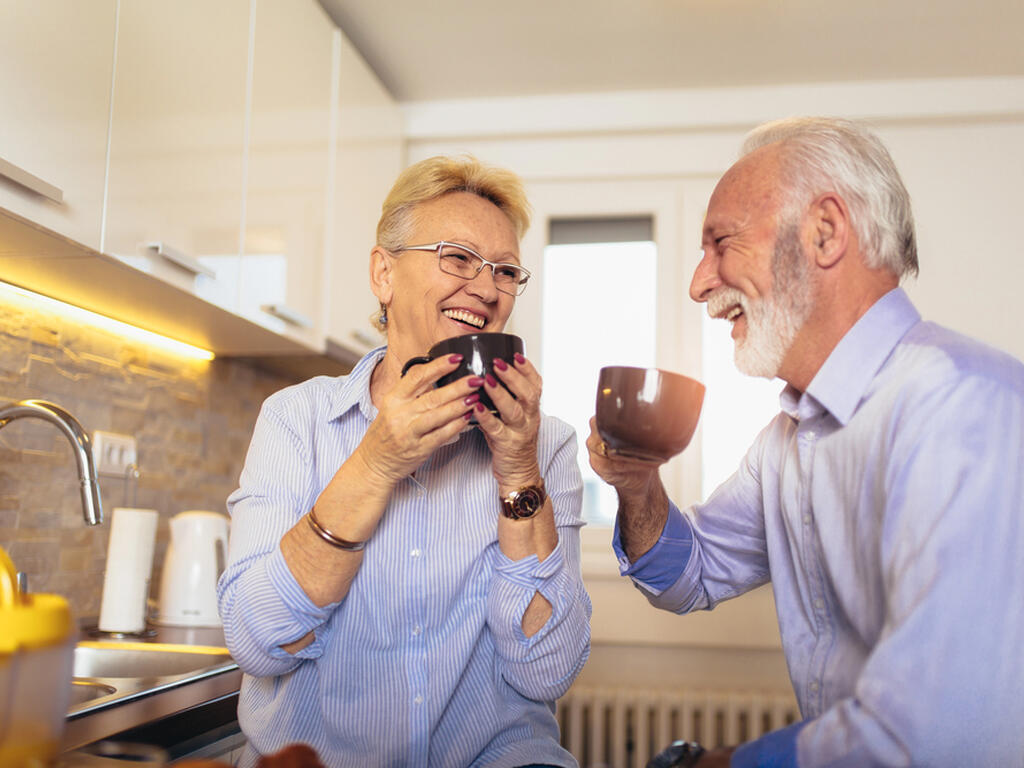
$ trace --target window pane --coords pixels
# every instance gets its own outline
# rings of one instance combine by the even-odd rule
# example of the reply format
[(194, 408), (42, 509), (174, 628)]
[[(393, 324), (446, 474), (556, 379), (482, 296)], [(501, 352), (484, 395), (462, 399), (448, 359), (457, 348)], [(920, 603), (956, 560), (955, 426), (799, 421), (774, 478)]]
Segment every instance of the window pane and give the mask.
[(612, 525), (617, 505), (615, 493), (590, 468), (584, 443), (589, 432), (589, 419), (594, 413), (599, 369), (606, 365), (655, 366), (656, 341), (656, 249), (653, 241), (593, 244), (549, 245), (545, 250), (541, 284), (543, 288), (543, 343), (541, 373), (544, 379), (543, 407), (546, 412), (571, 424), (577, 432), (580, 466), (584, 481), (583, 514), (590, 523)]
[(702, 499), (706, 499), (718, 485), (734, 473), (743, 457), (757, 435), (779, 411), (779, 395), (784, 385), (779, 379), (770, 380), (746, 376), (737, 370), (733, 361), (734, 343), (731, 337), (731, 324), (721, 319), (712, 319), (705, 313), (703, 317), (702, 340), (702, 376), (706, 389), (701, 418)]

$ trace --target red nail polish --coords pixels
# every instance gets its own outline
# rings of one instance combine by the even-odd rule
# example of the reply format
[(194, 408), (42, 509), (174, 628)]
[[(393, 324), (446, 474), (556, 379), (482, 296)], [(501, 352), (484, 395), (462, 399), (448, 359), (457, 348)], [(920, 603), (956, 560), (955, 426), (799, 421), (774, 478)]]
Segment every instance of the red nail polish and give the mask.
[(476, 388), (483, 386), (485, 382), (484, 378), (477, 376), (469, 378), (468, 382), (469, 386)]
[(486, 410), (486, 406), (481, 402), (477, 402), (479, 403), (476, 403), (475, 408), (477, 412), (482, 412)]
[(481, 396), (477, 393), (473, 393), (465, 398), (463, 401), (465, 406), (470, 406), (479, 401)]
[(525, 363), (526, 359), (523, 355), (519, 353), (515, 353), (514, 356), (515, 361), (519, 364), (521, 364)]
[(464, 414), (463, 415), (464, 420), (469, 421), (472, 417), (472, 411), (469, 411)]
[(496, 387), (498, 383), (495, 377), (491, 374), (487, 374), (485, 378), (488, 386), (492, 388)]
[(453, 364), (461, 362), (463, 359), (463, 355), (456, 353), (448, 356), (448, 362)]
[(494, 367), (501, 371), (504, 371), (508, 369), (508, 364), (503, 360), (497, 357), (494, 361)]

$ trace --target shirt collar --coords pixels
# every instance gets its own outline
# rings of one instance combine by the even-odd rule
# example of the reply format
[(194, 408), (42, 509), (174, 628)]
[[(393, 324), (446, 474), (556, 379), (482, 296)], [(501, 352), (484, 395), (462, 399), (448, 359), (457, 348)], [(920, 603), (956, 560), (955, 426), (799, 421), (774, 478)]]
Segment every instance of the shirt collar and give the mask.
[(338, 419), (354, 406), (358, 405), (363, 414), (371, 421), (375, 418), (378, 409), (373, 405), (370, 395), (370, 382), (373, 371), (383, 357), (386, 350), (386, 346), (381, 346), (370, 351), (356, 364), (350, 372), (340, 383), (334, 393), (329, 415), (330, 420)]
[(812, 407), (808, 397), (833, 415), (840, 424), (846, 425), (856, 410), (872, 381), (900, 340), (921, 318), (902, 288), (897, 287), (877, 300), (842, 338), (818, 371), (798, 404), (792, 399), (799, 394), (789, 386), (783, 393), (782, 400), (783, 409), (792, 414), (794, 410), (803, 418), (810, 414), (802, 406)]

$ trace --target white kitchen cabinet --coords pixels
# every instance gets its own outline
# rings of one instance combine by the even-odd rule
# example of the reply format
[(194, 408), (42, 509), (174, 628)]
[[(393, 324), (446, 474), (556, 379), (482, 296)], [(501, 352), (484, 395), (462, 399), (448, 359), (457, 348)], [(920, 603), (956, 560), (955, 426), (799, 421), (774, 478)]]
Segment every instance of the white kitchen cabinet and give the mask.
[(115, 28), (116, 0), (45, 0), (6, 0), (0, 4), (0, 207), (96, 250), (100, 243)]
[(229, 310), (236, 310), (243, 199), (247, 85), (250, 36), (250, 0), (176, 0), (170, 4), (148, 0), (120, 0), (110, 137), (107, 209), (101, 250), (153, 276)]
[(374, 328), (369, 319), (377, 313), (377, 303), (369, 287), (369, 254), (376, 241), (376, 228), (381, 212), (381, 205), (404, 164), (403, 124), (399, 106), (342, 32), (337, 30), (336, 72), (338, 76), (336, 150), (333, 213), (324, 283), (326, 293), (328, 346), (336, 355), (354, 360), (373, 347), (383, 342), (383, 338)]
[(251, 103), (243, 249), (240, 266), (239, 312), (247, 318), (320, 351), (324, 346), (323, 271), (331, 141), (332, 51), (335, 26), (315, 0), (256, 0)]
[(226, 355), (307, 357), (349, 363), (381, 340), (368, 321), (376, 306), (368, 284), (368, 260), (382, 201), (403, 164), (402, 116), (396, 103), (316, 0), (176, 0), (172, 4), (148, 0), (1, 0), (0, 5), (0, 175), (7, 169), (16, 180), (0, 179), (0, 278)]

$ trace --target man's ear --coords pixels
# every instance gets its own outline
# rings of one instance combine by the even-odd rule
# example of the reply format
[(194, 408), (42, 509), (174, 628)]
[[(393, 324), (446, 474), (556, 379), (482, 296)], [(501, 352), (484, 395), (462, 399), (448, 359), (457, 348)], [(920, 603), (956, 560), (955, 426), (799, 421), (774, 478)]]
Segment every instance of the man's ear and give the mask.
[(371, 288), (378, 301), (386, 305), (390, 303), (393, 291), (392, 285), (394, 264), (392, 256), (383, 248), (376, 245), (371, 251), (370, 266), (370, 278)]
[(848, 208), (842, 198), (832, 192), (821, 196), (810, 206), (808, 217), (810, 244), (817, 266), (823, 269), (835, 267), (846, 253), (850, 245), (851, 231)]

